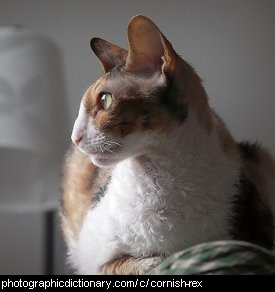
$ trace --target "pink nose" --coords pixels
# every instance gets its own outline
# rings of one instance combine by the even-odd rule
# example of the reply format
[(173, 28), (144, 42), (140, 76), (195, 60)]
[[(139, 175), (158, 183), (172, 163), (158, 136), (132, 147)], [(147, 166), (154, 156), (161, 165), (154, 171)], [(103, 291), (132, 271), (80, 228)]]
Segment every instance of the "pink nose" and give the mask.
[(79, 136), (81, 137), (75, 137), (77, 138), (73, 139), (73, 143), (76, 145), (80, 145), (79, 144), (81, 141), (83, 137), (84, 136)]

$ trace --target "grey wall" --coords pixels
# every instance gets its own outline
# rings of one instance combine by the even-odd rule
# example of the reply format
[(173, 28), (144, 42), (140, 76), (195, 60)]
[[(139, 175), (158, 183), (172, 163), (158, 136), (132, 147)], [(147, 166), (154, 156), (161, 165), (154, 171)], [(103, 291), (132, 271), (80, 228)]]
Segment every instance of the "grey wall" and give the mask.
[[(108, 1), (80, 0), (0, 0), (0, 25), (15, 24), (20, 24), (48, 35), (57, 43), (63, 52), (71, 119), (71, 126), (76, 115), (81, 96), (89, 84), (101, 74), (101, 68), (89, 48), (90, 37), (99, 36), (122, 46), (126, 47), (126, 27), (130, 18), (137, 14), (143, 14), (152, 18), (163, 32), (173, 44), (178, 53), (195, 67), (202, 78), (208, 92), (211, 104), (224, 120), (237, 139), (257, 139), (270, 147), (275, 154), (275, 134), (274, 130), (275, 118), (274, 112), (275, 108), (275, 54), (275, 0), (183, 0), (179, 1), (171, 0)], [(32, 249), (31, 245), (24, 241), (24, 250), (31, 253)], [(57, 272), (62, 272), (62, 258), (60, 258)], [(30, 227), (32, 222), (26, 222)], [(61, 247), (58, 253), (63, 253)], [(22, 258), (21, 266), (25, 264)], [(34, 230), (39, 227), (33, 225)]]

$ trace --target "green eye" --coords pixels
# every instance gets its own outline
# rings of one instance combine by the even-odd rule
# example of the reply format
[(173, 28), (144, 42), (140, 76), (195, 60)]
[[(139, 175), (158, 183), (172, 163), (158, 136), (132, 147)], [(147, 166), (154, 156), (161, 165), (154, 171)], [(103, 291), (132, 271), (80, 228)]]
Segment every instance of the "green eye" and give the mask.
[(107, 110), (109, 109), (112, 103), (112, 95), (109, 93), (104, 93), (101, 97), (101, 104), (104, 109)]

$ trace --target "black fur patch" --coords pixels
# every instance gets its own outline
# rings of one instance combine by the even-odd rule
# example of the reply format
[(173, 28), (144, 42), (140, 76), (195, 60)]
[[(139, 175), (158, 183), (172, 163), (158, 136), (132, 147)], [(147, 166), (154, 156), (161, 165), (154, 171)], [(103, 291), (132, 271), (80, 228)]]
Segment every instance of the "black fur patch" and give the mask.
[(105, 184), (101, 187), (100, 188), (99, 190), (95, 195), (93, 199), (94, 204), (95, 202), (99, 202), (104, 196), (109, 184), (111, 180), (111, 176), (109, 176)]
[(239, 183), (237, 186), (237, 194), (234, 202), (233, 203), (233, 225), (232, 232), (233, 238), (237, 240), (241, 240), (257, 244), (266, 248), (271, 249), (274, 247), (273, 240), (273, 236), (274, 230), (273, 219), (271, 211), (268, 207), (264, 205), (259, 192), (253, 183), (245, 174), (241, 172), (240, 177)]
[[(165, 107), (171, 114), (177, 120), (181, 123), (187, 118), (188, 112), (188, 106), (184, 101), (179, 95), (179, 91), (175, 81), (172, 77), (166, 76), (167, 81), (165, 86), (157, 89), (154, 88), (155, 84), (152, 84), (152, 90), (149, 95), (150, 98), (155, 97), (159, 104)], [(126, 72), (124, 66), (119, 66), (114, 68), (109, 72), (107, 76), (107, 80), (117, 79), (118, 81), (115, 85), (107, 86), (103, 91), (111, 92), (115, 92), (122, 93), (135, 96), (136, 94), (142, 100), (144, 96), (148, 95), (148, 90), (142, 86), (142, 82), (138, 83), (136, 80), (138, 75)], [(150, 124), (146, 121), (143, 126), (144, 128), (148, 128)], [(125, 84), (129, 84), (129, 86), (124, 86)]]
[(159, 99), (162, 104), (173, 114), (177, 120), (181, 123), (187, 118), (188, 114), (188, 107), (183, 101), (179, 101), (178, 98), (178, 91), (175, 84), (174, 80), (172, 78), (168, 78), (167, 83), (168, 83), (164, 91), (160, 94)]
[(145, 109), (142, 109), (141, 112), (141, 124), (144, 129), (148, 129), (150, 126), (150, 120), (151, 122), (150, 116), (150, 112)]
[(259, 157), (259, 147), (257, 143), (242, 142), (238, 144), (238, 146), (244, 159), (246, 159), (255, 162), (259, 162), (260, 158)]

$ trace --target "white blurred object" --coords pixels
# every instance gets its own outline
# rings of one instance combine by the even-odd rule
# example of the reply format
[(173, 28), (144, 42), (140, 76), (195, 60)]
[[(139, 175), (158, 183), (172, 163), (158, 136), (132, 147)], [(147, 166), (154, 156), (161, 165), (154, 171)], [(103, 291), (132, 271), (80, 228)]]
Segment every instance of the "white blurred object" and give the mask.
[(0, 212), (7, 212), (14, 211), (18, 212), (45, 211), (53, 210), (59, 203), (59, 192), (60, 164), (66, 147), (67, 133), (67, 115), (63, 73), (60, 53), (55, 44), (45, 37), (25, 29), (13, 27), (0, 27)]

